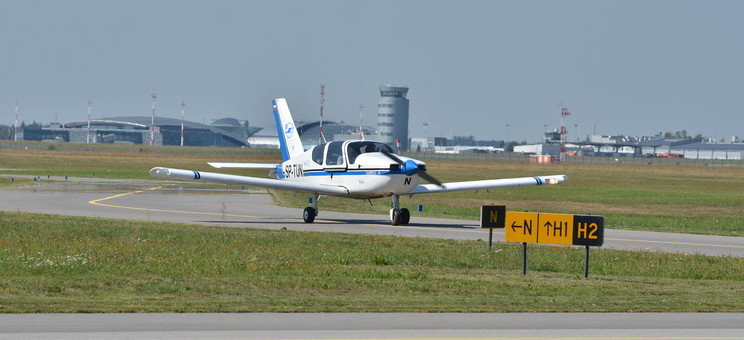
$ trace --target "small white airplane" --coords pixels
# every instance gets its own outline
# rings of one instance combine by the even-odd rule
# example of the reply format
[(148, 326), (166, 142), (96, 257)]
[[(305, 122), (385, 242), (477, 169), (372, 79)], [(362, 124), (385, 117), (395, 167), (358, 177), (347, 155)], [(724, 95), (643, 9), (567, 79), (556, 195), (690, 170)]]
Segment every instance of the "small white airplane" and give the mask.
[[(426, 164), (422, 161), (394, 154), (393, 148), (385, 143), (364, 140), (334, 141), (316, 146), (308, 151), (304, 150), (286, 101), (283, 97), (273, 100), (273, 108), (283, 160), (282, 164), (240, 163), (207, 163), (216, 168), (271, 169), (270, 178), (262, 178), (207, 172), (157, 167), (150, 170), (150, 176), (157, 178), (190, 180), (245, 185), (310, 193), (313, 197), (312, 204), (304, 209), (303, 218), (305, 223), (312, 223), (318, 214), (318, 200), (324, 195), (363, 199), (391, 197), (390, 221), (392, 225), (407, 225), (410, 220), (410, 210), (400, 207), (400, 196), (521, 186), (531, 186), (563, 183), (568, 177), (564, 175), (557, 175), (442, 183), (427, 173)], [(418, 184), (422, 178), (432, 184)]]

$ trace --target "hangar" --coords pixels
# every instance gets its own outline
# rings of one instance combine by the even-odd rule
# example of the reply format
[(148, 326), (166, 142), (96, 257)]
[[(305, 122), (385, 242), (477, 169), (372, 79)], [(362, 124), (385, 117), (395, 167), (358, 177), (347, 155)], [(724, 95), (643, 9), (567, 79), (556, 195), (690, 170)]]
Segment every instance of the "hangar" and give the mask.
[[(184, 120), (184, 146), (248, 147), (247, 138), (258, 132), (262, 128), (250, 127), (247, 121), (243, 124), (233, 118), (227, 118), (214, 121), (209, 125)], [(151, 137), (150, 127), (152, 117), (142, 116), (116, 117), (90, 120), (90, 143), (96, 143), (149, 144)], [(88, 143), (88, 121), (79, 121), (62, 124), (54, 124), (39, 130), (30, 130), (26, 129), (23, 133), (24, 140), (72, 142), (76, 143)], [(153, 145), (181, 145), (181, 120), (177, 119), (161, 117), (155, 117), (153, 137)]]

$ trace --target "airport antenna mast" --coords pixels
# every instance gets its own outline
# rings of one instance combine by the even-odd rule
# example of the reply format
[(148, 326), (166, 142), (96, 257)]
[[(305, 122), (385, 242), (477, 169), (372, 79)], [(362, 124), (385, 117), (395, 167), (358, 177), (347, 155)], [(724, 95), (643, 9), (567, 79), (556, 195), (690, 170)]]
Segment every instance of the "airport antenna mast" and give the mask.
[(86, 144), (89, 144), (90, 142), (90, 128), (91, 114), (91, 110), (92, 100), (89, 99), (88, 104), (88, 117), (86, 135)]
[(18, 141), (18, 112), (19, 100), (16, 100), (15, 109), (15, 115), (14, 134), (14, 141)]
[(363, 104), (359, 104), (359, 110), (360, 114), (359, 121), (359, 138), (362, 140), (364, 140), (363, 126), (363, 112), (364, 108), (365, 108)]
[(185, 103), (186, 102), (182, 101), (181, 106), (182, 107), (181, 114), (181, 123), (180, 142), (180, 146), (183, 146), (184, 144), (184, 119)]
[(325, 98), (324, 100), (325, 90), (325, 85), (321, 83), (320, 88), (320, 113), (319, 134), (319, 142), (318, 144), (326, 143), (326, 139), (323, 133), (323, 116), (324, 104)]
[(567, 130), (565, 124), (565, 118), (571, 114), (566, 107), (561, 107), (561, 116), (560, 139), (560, 148), (559, 150), (560, 154), (560, 158), (559, 158), (561, 162), (565, 161), (566, 154), (566, 150), (565, 146), (567, 137)]
[(154, 129), (155, 109), (155, 104), (156, 98), (157, 98), (155, 93), (151, 93), (152, 105), (152, 111), (151, 120), (150, 133), (151, 131), (150, 137), (151, 137), (150, 141), (150, 145), (153, 146), (154, 144)]

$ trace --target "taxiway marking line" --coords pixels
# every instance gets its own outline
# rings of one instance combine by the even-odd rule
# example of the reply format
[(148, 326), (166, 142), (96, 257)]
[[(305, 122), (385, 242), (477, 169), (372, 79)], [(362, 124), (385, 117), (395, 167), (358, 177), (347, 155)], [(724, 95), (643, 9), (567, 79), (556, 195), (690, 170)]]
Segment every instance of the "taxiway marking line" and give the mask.
[(268, 219), (268, 217), (253, 216), (249, 215), (228, 214), (203, 212), (199, 212), (175, 210), (160, 209), (135, 207), (102, 203), (101, 202), (129, 195), (138, 194), (148, 191), (153, 191), (163, 188), (160, 186), (144, 190), (140, 190), (119, 194), (98, 199), (89, 201), (88, 203), (94, 205), (115, 208), (134, 210), (158, 212), (177, 213), (199, 215), (221, 216), (240, 217), (263, 219)]
[[(134, 207), (101, 203), (101, 202), (133, 194), (138, 194), (149, 191), (154, 191), (162, 188), (162, 185), (145, 190), (139, 190), (110, 196), (90, 201), (88, 203), (94, 205), (116, 208), (145, 211), (175, 213), (179, 213), (197, 215), (222, 216), (262, 219), (276, 219), (271, 217), (263, 216), (244, 215), (236, 214), (200, 212), (160, 209)], [(725, 248), (734, 248), (739, 249), (744, 248), (744, 246), (697, 243), (682, 242), (660, 241), (632, 239), (612, 238), (606, 238), (606, 240), (630, 242), (678, 245), (701, 246)], [(441, 228), (406, 226), (396, 226), (381, 224), (366, 224), (366, 225), (386, 228), (407, 229), (437, 231), (446, 231)], [(449, 232), (478, 233), (485, 233), (485, 229), (462, 230), (458, 229), (445, 229)], [(343, 223), (338, 221), (318, 219), (324, 223)], [(277, 219), (285, 221), (297, 221), (300, 219)], [(504, 231), (497, 231), (496, 234), (504, 234)]]

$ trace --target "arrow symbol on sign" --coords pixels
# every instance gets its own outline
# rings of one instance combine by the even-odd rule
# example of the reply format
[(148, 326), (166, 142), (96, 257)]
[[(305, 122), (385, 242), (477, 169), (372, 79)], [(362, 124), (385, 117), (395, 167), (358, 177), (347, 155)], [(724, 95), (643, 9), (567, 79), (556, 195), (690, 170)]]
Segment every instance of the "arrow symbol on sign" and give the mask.
[(516, 221), (513, 221), (512, 226), (511, 224), (512, 231), (516, 231), (517, 228), (522, 228), (524, 227), (520, 225), (516, 225)]

